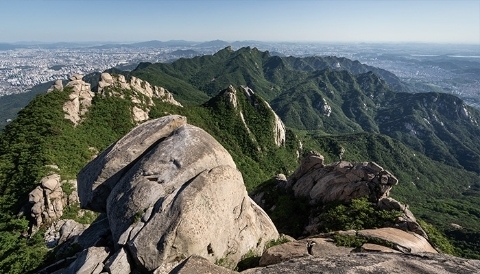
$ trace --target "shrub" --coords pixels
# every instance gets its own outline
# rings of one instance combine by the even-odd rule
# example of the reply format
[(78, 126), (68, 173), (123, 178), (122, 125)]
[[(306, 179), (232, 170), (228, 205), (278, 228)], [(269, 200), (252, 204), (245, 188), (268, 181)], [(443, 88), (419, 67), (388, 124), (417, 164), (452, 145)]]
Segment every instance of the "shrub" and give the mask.
[(350, 230), (358, 230), (370, 228), (376, 228), (385, 226), (386, 223), (394, 223), (397, 218), (402, 215), (402, 212), (394, 210), (389, 211), (387, 210), (376, 210), (374, 204), (369, 202), (367, 198), (353, 199), (350, 204), (346, 205), (338, 203), (332, 203), (325, 206), (326, 210), (319, 216), (322, 220), (323, 228), (325, 231)]

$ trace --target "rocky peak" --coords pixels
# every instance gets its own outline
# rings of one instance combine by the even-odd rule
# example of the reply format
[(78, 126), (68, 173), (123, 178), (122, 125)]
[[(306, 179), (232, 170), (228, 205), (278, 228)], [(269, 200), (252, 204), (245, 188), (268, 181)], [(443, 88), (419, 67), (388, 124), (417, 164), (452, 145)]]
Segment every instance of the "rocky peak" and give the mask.
[[(162, 87), (154, 86), (145, 81), (132, 76), (128, 82), (124, 75), (112, 75), (108, 73), (101, 73), (98, 85), (97, 93), (91, 92), (91, 85), (83, 80), (83, 75), (79, 74), (75, 74), (70, 77), (70, 80), (65, 87), (71, 87), (72, 91), (67, 102), (62, 106), (65, 113), (65, 118), (71, 121), (75, 126), (81, 122), (82, 118), (87, 112), (92, 103), (93, 97), (97, 94), (117, 96), (125, 99), (125, 95), (120, 90), (129, 90), (133, 91), (133, 95), (129, 97), (132, 101), (134, 105), (132, 109), (133, 120), (138, 123), (142, 122), (149, 119), (149, 113), (150, 109), (154, 104), (153, 98), (158, 98), (163, 102), (182, 107), (180, 103), (174, 99), (172, 93)], [(57, 80), (53, 86), (49, 88), (47, 92), (51, 92), (56, 90), (63, 91), (62, 80)]]
[(69, 78), (70, 80), (65, 87), (71, 87), (72, 91), (69, 96), (70, 100), (64, 103), (63, 108), (65, 114), (65, 118), (71, 121), (75, 126), (81, 121), (82, 117), (88, 110), (91, 105), (92, 100), (95, 95), (91, 90), (90, 84), (83, 81), (83, 75), (79, 74), (74, 74)]
[(47, 90), (47, 93), (51, 92), (56, 90), (63, 91), (63, 83), (61, 79), (57, 79), (59, 80), (56, 80), (52, 86)]
[(380, 199), (388, 197), (390, 189), (399, 182), (397, 178), (374, 162), (367, 162), (355, 163), (344, 161), (336, 162), (328, 165), (324, 165), (322, 156), (317, 153), (311, 153), (302, 160), (302, 163), (289, 180), (288, 186), (290, 186), (294, 192), (295, 196), (309, 198), (312, 203), (326, 203), (334, 201), (348, 202), (356, 198), (367, 197), (373, 202), (378, 202)]
[[(285, 135), (286, 129), (284, 124), (280, 118), (266, 101), (265, 101), (260, 97), (255, 95), (253, 90), (247, 86), (239, 86), (248, 103), (256, 109), (258, 110), (259, 107), (267, 107), (269, 111), (273, 114), (274, 118), (274, 123), (272, 128), (274, 137), (274, 143), (279, 147), (285, 144)], [(221, 92), (219, 95), (225, 97), (227, 102), (236, 110), (237, 110), (241, 120), (253, 141), (256, 142), (256, 138), (250, 129), (248, 124), (245, 118), (243, 109), (239, 109), (239, 102), (237, 90), (231, 84), (229, 87)]]
[(149, 115), (150, 107), (154, 106), (153, 98), (157, 98), (164, 102), (182, 107), (180, 103), (174, 99), (172, 93), (162, 87), (154, 86), (148, 82), (133, 76), (127, 81), (124, 75), (113, 75), (105, 72), (101, 74), (97, 92), (106, 95), (106, 90), (110, 91), (113, 95), (124, 96), (120, 94), (114, 89), (117, 88), (128, 90), (132, 90), (134, 93), (131, 99), (134, 104), (132, 111), (134, 120), (136, 122), (142, 122), (149, 119)]
[[(82, 207), (107, 213), (113, 246), (104, 254), (105, 249), (101, 249), (101, 261), (115, 261), (121, 252), (124, 256), (123, 262), (133, 269), (148, 272), (161, 268), (170, 268), (191, 255), (200, 255), (212, 263), (220, 260), (232, 269), (244, 255), (250, 252), (260, 254), (268, 241), (278, 238), (278, 232), (266, 213), (248, 197), (242, 177), (229, 153), (211, 136), (201, 129), (187, 124), (184, 116), (172, 115), (148, 121), (138, 126), (117, 142), (107, 149), (80, 171), (78, 178), (79, 195)], [(92, 263), (93, 255), (91, 259), (80, 258), (69, 267), (76, 271)], [(92, 247), (83, 252), (97, 252), (98, 247)]]
[(226, 97), (228, 102), (236, 109), (238, 105), (236, 92), (237, 92), (235, 88), (231, 85), (223, 92), (223, 96), (225, 96)]

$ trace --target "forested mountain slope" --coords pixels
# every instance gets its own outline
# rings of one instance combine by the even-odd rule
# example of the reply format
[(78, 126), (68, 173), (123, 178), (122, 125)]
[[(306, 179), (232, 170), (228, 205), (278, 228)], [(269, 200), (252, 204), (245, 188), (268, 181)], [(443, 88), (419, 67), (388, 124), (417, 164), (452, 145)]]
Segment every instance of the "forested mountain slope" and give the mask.
[(272, 56), (268, 53), (247, 47), (234, 51), (230, 48), (226, 48), (214, 54), (188, 59), (181, 59), (171, 64), (142, 64), (130, 74), (154, 83), (163, 84), (174, 93), (179, 100), (185, 103), (202, 103), (230, 84), (248, 86), (268, 101), (289, 128), (319, 131), (329, 134), (364, 132), (381, 133), (402, 141), (411, 148), (426, 154), (435, 160), (476, 172), (480, 172), (480, 145), (477, 141), (480, 135), (480, 111), (465, 104), (462, 100), (450, 95), (438, 93), (423, 93), (417, 94), (400, 92), (402, 83), (391, 73), (364, 65), (346, 58), (328, 57), (309, 57), (301, 58)]

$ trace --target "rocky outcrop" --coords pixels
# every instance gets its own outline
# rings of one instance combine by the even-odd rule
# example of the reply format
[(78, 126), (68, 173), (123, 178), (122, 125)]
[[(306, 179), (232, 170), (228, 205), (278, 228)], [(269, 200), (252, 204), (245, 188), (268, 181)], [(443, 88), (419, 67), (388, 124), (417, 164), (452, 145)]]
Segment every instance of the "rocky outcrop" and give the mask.
[(128, 82), (124, 75), (112, 75), (105, 72), (101, 74), (97, 92), (104, 95), (110, 92), (114, 96), (123, 96), (123, 94), (119, 94), (115, 89), (124, 89), (133, 91), (133, 94), (130, 98), (134, 104), (132, 111), (134, 120), (136, 122), (142, 122), (149, 119), (148, 112), (149, 114), (150, 109), (154, 104), (153, 98), (157, 98), (164, 102), (182, 107), (180, 103), (174, 99), (172, 93), (162, 87), (154, 86), (148, 82), (133, 76), (131, 76)]
[(78, 255), (76, 260), (66, 269), (60, 271), (60, 273), (66, 274), (85, 273), (97, 274), (101, 273), (104, 267), (104, 263), (109, 254), (107, 249), (103, 247), (91, 247), (84, 250)]
[(384, 228), (372, 229), (361, 230), (357, 232), (357, 235), (368, 239), (372, 238), (382, 240), (387, 242), (393, 245), (394, 249), (398, 250), (404, 253), (420, 253), (425, 252), (438, 253), (428, 242), (425, 238), (415, 233), (408, 232), (394, 228), (388, 227)]
[(390, 197), (386, 197), (379, 200), (376, 207), (380, 210), (394, 210), (401, 211), (403, 214), (398, 220), (395, 225), (395, 227), (405, 231), (411, 231), (427, 239), (429, 238), (426, 233), (418, 223), (415, 217), (412, 212), (408, 209), (408, 205), (403, 204)]
[(132, 269), (131, 265), (132, 263), (130, 260), (126, 250), (123, 247), (111, 256), (108, 259), (105, 264), (105, 269), (108, 273), (123, 274), (128, 274), (132, 273)]
[(323, 156), (313, 153), (305, 158), (301, 165), (289, 180), (288, 184), (293, 191), (296, 197), (304, 197), (309, 199), (310, 204), (325, 203), (336, 201), (347, 202), (358, 198), (367, 197), (372, 201), (377, 201), (388, 196), (391, 188), (398, 183), (398, 180), (390, 173), (374, 162), (353, 163), (344, 161), (337, 162), (329, 165), (323, 165)]
[[(305, 207), (304, 202), (308, 203), (307, 211), (304, 215), (303, 236), (321, 235), (328, 225), (325, 212), (331, 202), (349, 204), (353, 200), (361, 198), (367, 198), (373, 210), (397, 211), (390, 219), (381, 220), (373, 219), (376, 227), (385, 226), (385, 228), (373, 230), (372, 234), (379, 233), (375, 239), (381, 242), (389, 242), (388, 246), (393, 245), (398, 252), (437, 252), (428, 242), (428, 236), (418, 223), (412, 213), (407, 206), (389, 197), (390, 189), (399, 182), (393, 175), (374, 162), (353, 163), (345, 161), (341, 161), (330, 164), (326, 164), (323, 156), (318, 153), (311, 151), (305, 157), (295, 172), (286, 180), (284, 175), (278, 175), (252, 194), (253, 199), (266, 210), (274, 212), (278, 205), (275, 197), (279, 195), (289, 195), (291, 200), (296, 200)], [(359, 237), (363, 239), (369, 239), (363, 232), (352, 230), (348, 232), (348, 237)], [(390, 239), (379, 237), (388, 233), (392, 234)], [(279, 227), (285, 233), (290, 233), (287, 227)], [(403, 239), (404, 243), (398, 242), (399, 239)]]
[[(441, 273), (462, 274), (477, 273), (480, 268), (480, 260), (464, 259), (443, 254), (433, 253), (406, 254), (395, 252), (384, 247), (370, 244), (367, 247), (372, 248), (372, 252), (357, 252), (350, 248), (338, 247), (324, 238), (313, 238), (295, 242), (287, 243), (267, 249), (261, 259), (261, 266), (245, 270), (239, 273), (249, 274), (294, 273), (345, 273), (360, 274), (369, 273), (373, 274), (394, 273), (401, 274), (412, 273), (436, 274)], [(221, 268), (198, 256), (193, 256), (183, 261), (169, 273), (206, 273), (231, 274), (229, 270)], [(312, 248), (310, 254), (307, 250), (309, 244)]]
[[(71, 181), (61, 180), (60, 175), (56, 174), (51, 174), (41, 179), (39, 185), (34, 190), (29, 193), (30, 215), (34, 220), (33, 225), (33, 232), (35, 232), (37, 228), (45, 224), (49, 224), (55, 221), (61, 217), (66, 206), (78, 203), (78, 197), (76, 189), (76, 181)], [(63, 184), (65, 189), (69, 189), (68, 194), (63, 191), (62, 186)]]
[[(438, 253), (424, 238), (414, 233), (410, 233), (393, 228), (382, 228), (378, 229), (372, 229), (357, 231), (337, 232), (320, 237), (311, 237), (296, 241), (287, 242), (280, 245), (274, 246), (266, 250), (261, 257), (259, 262), (259, 266), (267, 266), (291, 260), (296, 258), (309, 257), (326, 257), (334, 255), (342, 256), (359, 250), (363, 252), (369, 251), (377, 252), (400, 253), (423, 253), (427, 252), (434, 253)], [(356, 249), (347, 247), (337, 246), (330, 237), (337, 234), (354, 235), (377, 242), (383, 241), (389, 244), (394, 249), (379, 245), (375, 245), (368, 243), (364, 244), (361, 249)]]
[[(108, 73), (101, 73), (98, 85), (98, 93), (104, 95), (118, 96), (122, 98), (127, 98), (131, 100), (133, 104), (132, 111), (133, 120), (138, 123), (145, 121), (149, 119), (149, 113), (150, 109), (154, 104), (153, 98), (158, 98), (163, 102), (183, 107), (180, 103), (174, 99), (172, 93), (162, 87), (154, 86), (147, 82), (138, 78), (132, 76), (128, 82), (124, 75), (112, 75)], [(75, 126), (82, 121), (82, 117), (87, 113), (93, 98), (96, 94), (91, 89), (91, 85), (83, 80), (83, 75), (79, 74), (75, 74), (69, 77), (69, 81), (64, 87), (70, 87), (72, 91), (69, 96), (69, 100), (62, 106), (65, 113), (65, 118), (71, 121)], [(61, 91), (65, 90), (61, 80), (57, 80), (46, 92), (51, 92), (56, 90)], [(131, 95), (126, 96), (122, 89), (133, 91)]]
[(60, 245), (75, 237), (77, 237), (84, 232), (88, 225), (81, 224), (75, 221), (70, 219), (64, 220), (59, 220), (53, 223), (46, 231), (44, 236), (47, 247), (52, 248), (58, 245)]
[(137, 127), (87, 165), (78, 175), (79, 194), (82, 207), (106, 212), (107, 214), (115, 249), (112, 254), (123, 248), (130, 257), (133, 268), (143, 271), (152, 271), (165, 265), (176, 264), (193, 254), (202, 256), (211, 262), (222, 260), (234, 267), (244, 254), (252, 251), (260, 255), (267, 241), (278, 238), (278, 232), (266, 213), (248, 197), (241, 174), (229, 154), (215, 139), (199, 128), (186, 124), (186, 117), (173, 115), (147, 122)]
[(76, 125), (81, 121), (83, 115), (87, 112), (89, 107), (91, 106), (92, 100), (95, 95), (91, 90), (90, 84), (83, 81), (83, 75), (78, 74), (74, 74), (69, 78), (70, 82), (67, 83), (65, 87), (71, 87), (72, 91), (69, 96), (70, 100), (66, 102), (63, 106), (63, 110), (65, 113), (65, 119), (71, 120), (73, 124)]
[(57, 79), (59, 80), (56, 80), (52, 86), (47, 90), (47, 93), (57, 90), (59, 91), (63, 91), (63, 83), (61, 79)]

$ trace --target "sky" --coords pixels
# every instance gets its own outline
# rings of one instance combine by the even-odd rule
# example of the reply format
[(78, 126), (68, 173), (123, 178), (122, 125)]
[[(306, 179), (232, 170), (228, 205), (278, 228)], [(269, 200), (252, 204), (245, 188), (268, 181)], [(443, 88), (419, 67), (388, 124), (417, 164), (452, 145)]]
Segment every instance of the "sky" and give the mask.
[(480, 45), (480, 0), (376, 0), (372, 1), (356, 0), (351, 1), (345, 0), (211, 0), (207, 1), (197, 0), (94, 0), (0, 0), (0, 42), (9, 43), (24, 41), (55, 42), (136, 42), (154, 40), (166, 41), (171, 40), (206, 41), (218, 39), (228, 41), (253, 40), (275, 42), (405, 42), (476, 44)]

